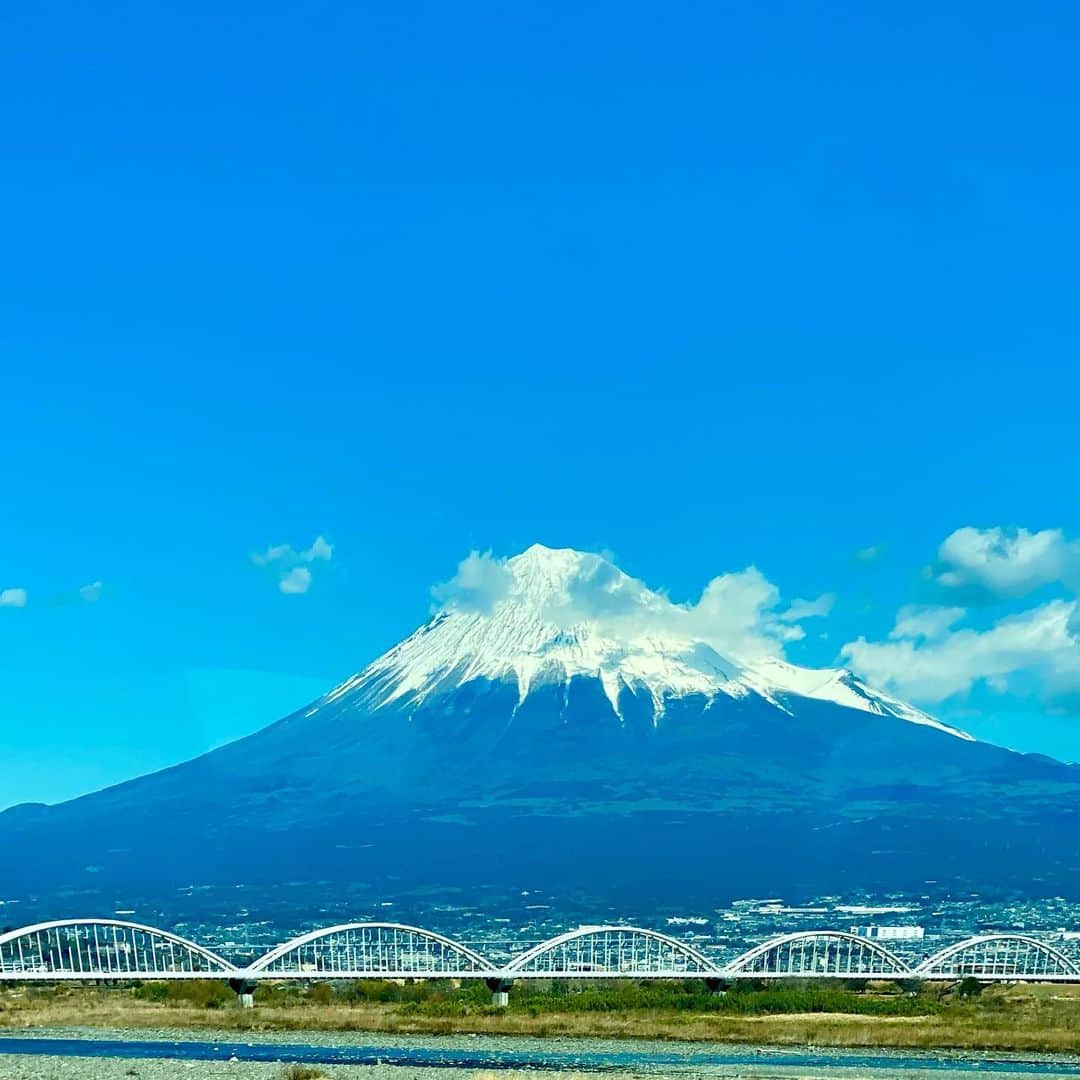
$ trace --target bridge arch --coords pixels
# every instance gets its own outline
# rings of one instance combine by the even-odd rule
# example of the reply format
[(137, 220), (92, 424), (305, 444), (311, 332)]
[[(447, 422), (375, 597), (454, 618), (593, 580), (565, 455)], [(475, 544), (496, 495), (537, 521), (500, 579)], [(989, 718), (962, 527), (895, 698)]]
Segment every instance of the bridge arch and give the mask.
[(570, 976), (576, 978), (597, 978), (642, 975), (654, 977), (685, 977), (697, 975), (712, 976), (718, 974), (717, 966), (695, 949), (668, 935), (635, 926), (585, 926), (540, 943), (514, 958), (504, 969), (506, 976)]
[(410, 978), (445, 978), (486, 976), (496, 972), (494, 966), (473, 950), (437, 933), (405, 924), (382, 922), (357, 922), (319, 929), (296, 937), (278, 946), (252, 963), (247, 971), (253, 974), (272, 975), (277, 978), (309, 978), (313, 977), (354, 978), (405, 977)]
[(858, 977), (911, 975), (911, 969), (904, 961), (875, 941), (842, 931), (803, 931), (773, 938), (747, 951), (725, 966), (724, 974), (769, 978), (807, 976)]
[(925, 959), (916, 969), (916, 974), (925, 977), (961, 978), (966, 977), (997, 979), (1005, 977), (1044, 979), (1074, 979), (1080, 975), (1080, 969), (1075, 962), (1052, 946), (1024, 935), (1002, 933), (974, 936), (945, 948)]
[(236, 974), (236, 968), (211, 950), (170, 932), (146, 925), (114, 919), (69, 919), (34, 924), (0, 935), (0, 978), (43, 981), (101, 979), (187, 979)]

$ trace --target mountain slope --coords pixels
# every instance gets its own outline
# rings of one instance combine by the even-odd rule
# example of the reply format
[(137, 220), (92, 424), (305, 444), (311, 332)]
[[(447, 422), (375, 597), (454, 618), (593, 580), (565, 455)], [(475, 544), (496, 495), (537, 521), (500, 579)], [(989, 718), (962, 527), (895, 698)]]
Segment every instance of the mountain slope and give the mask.
[(1077, 853), (1073, 815), (1080, 802), (1080, 770), (980, 743), (841, 671), (801, 669), (769, 656), (725, 656), (712, 629), (725, 614), (672, 604), (599, 556), (535, 547), (497, 567), (494, 581), (448, 600), (443, 611), (390, 651), (307, 708), (245, 739), (184, 764), (59, 806), (17, 808), (0, 816), (0, 833), (14, 889), (167, 887), (189, 881), (385, 880), (399, 887), (545, 884), (554, 889), (581, 888), (620, 899), (644, 893), (706, 896), (848, 884), (910, 888), (927, 878), (960, 878), (976, 886), (1026, 884), (1038, 873), (1062, 892), (1075, 888)]

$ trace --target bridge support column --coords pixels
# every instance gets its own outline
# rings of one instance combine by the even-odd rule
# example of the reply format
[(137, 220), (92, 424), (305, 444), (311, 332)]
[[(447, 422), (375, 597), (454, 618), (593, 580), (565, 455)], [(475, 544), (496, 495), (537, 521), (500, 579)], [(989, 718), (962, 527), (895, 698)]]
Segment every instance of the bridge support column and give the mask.
[(229, 980), (229, 986), (237, 995), (239, 1008), (254, 1008), (254, 1003), (253, 995), (256, 987), (255, 981), (246, 979), (236, 978)]
[(492, 1005), (496, 1007), (507, 1007), (509, 1003), (509, 991), (513, 984), (513, 980), (495, 977), (485, 978), (485, 983), (492, 994)]

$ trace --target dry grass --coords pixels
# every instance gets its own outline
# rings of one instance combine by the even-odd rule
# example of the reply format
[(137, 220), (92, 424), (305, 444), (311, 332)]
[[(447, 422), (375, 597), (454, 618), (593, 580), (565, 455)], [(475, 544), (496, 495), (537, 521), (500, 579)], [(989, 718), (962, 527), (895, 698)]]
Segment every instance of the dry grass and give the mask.
[(327, 1075), (324, 1071), (311, 1066), (300, 1064), (292, 1064), (284, 1068), (281, 1075), (281, 1080), (323, 1080)]
[(524, 1012), (487, 1010), (461, 1016), (425, 1016), (392, 1003), (259, 1005), (254, 1011), (234, 1007), (207, 1009), (187, 1004), (147, 1002), (123, 993), (82, 989), (39, 994), (11, 991), (0, 994), (0, 1027), (17, 1028), (82, 1026), (123, 1029), (172, 1028), (215, 1031), (270, 1032), (318, 1031), (429, 1034), (479, 1033), (496, 1035), (565, 1036), (706, 1041), (783, 1046), (982, 1049), (1039, 1052), (1080, 1052), (1080, 987), (993, 987), (973, 1001), (946, 1000), (938, 1013), (924, 1016), (873, 1016), (825, 1013), (750, 1016), (657, 1009), (616, 1012), (546, 1012), (535, 1016)]

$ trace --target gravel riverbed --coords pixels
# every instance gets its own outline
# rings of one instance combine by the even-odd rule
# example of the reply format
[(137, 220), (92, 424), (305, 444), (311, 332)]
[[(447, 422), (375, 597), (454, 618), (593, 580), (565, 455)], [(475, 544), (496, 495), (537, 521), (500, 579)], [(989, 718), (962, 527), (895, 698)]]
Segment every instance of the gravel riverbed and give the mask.
[[(954, 1059), (897, 1057), (890, 1062), (888, 1053), (868, 1054), (861, 1062), (856, 1054), (834, 1053), (807, 1054), (800, 1063), (787, 1054), (761, 1048), (597, 1040), (451, 1036), (364, 1036), (309, 1032), (306, 1039), (282, 1035), (241, 1036), (222, 1032), (220, 1039), (208, 1033), (57, 1028), (12, 1030), (0, 1035), (0, 1080), (167, 1080), (227, 1077), (231, 1080), (290, 1080), (288, 1061), (314, 1051), (309, 1076), (337, 1080), (575, 1080), (608, 1076), (623, 1080), (655, 1080), (659, 1077), (710, 1080), (963, 1080), (992, 1075), (995, 1080), (1078, 1080), (1080, 1059), (1040, 1057), (1008, 1060), (999, 1055), (973, 1054)], [(334, 1048), (362, 1048), (365, 1064), (324, 1063), (317, 1058), (345, 1057)], [(713, 1053), (747, 1057), (740, 1061), (694, 1060), (709, 1056)], [(383, 1053), (399, 1058), (395, 1065), (378, 1061)], [(34, 1040), (21, 1048), (30, 1053), (10, 1053), (24, 1039)], [(402, 1060), (430, 1055), (420, 1062)], [(513, 1056), (498, 1063), (499, 1054)]]
[[(224, 1078), (228, 1080), (286, 1080), (286, 1067), (277, 1063), (223, 1062), (182, 1062), (157, 1059), (84, 1059), (60, 1057), (24, 1057), (0, 1054), (0, 1080), (181, 1080)], [(321, 1065), (316, 1067), (319, 1074), (333, 1080), (434, 1080), (513, 1080), (572, 1080), (576, 1074), (563, 1072), (470, 1070), (450, 1068), (438, 1069), (390, 1066)], [(623, 1073), (618, 1075), (623, 1080), (636, 1077), (641, 1074)]]
[[(375, 1065), (318, 1065), (314, 1075), (331, 1080), (593, 1080), (604, 1075), (621, 1080), (655, 1080), (663, 1076), (687, 1080), (858, 1080), (969, 1080), (974, 1074), (943, 1071), (846, 1067), (815, 1069), (770, 1064), (729, 1067), (665, 1067), (646, 1071), (620, 1070), (595, 1073), (537, 1070), (470, 1069)], [(176, 1061), (157, 1059), (127, 1059), (0, 1055), (0, 1080), (198, 1080), (288, 1080), (287, 1066), (279, 1063)], [(1030, 1080), (1031, 1074), (995, 1073), (1000, 1080)], [(1055, 1073), (1040, 1073), (1041, 1080), (1054, 1080)]]

